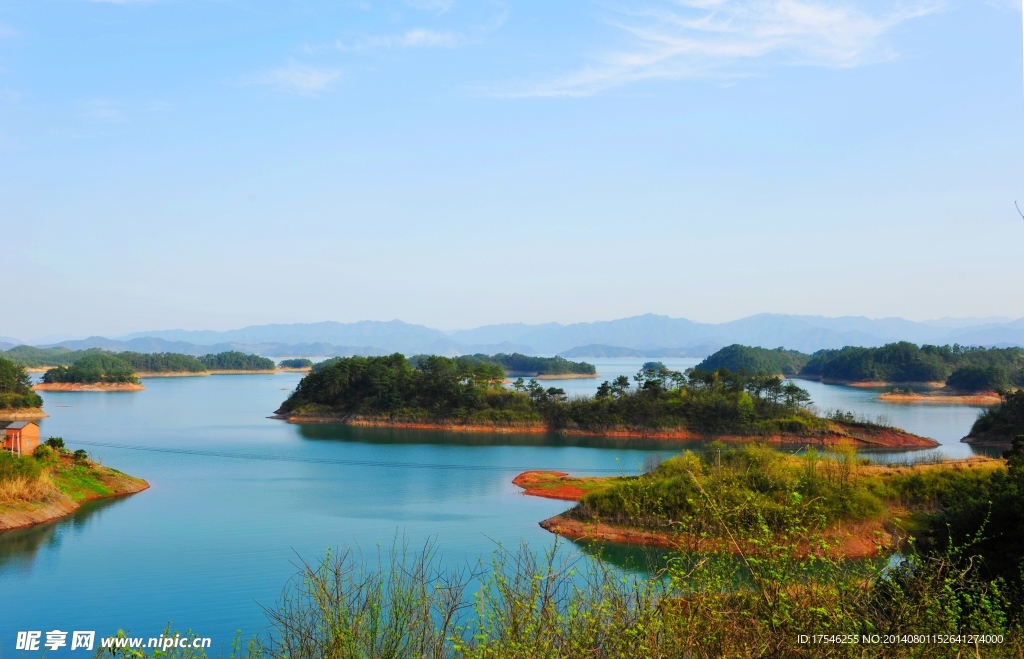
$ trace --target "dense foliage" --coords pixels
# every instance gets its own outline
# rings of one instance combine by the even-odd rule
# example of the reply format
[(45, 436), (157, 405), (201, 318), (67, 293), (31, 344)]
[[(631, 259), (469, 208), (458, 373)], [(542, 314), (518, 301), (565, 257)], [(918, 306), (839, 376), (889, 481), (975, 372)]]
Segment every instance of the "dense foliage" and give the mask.
[(973, 425), (967, 437), (991, 442), (1008, 444), (1016, 437), (1024, 433), (1024, 390), (1019, 390), (1015, 392), (1003, 392), (1000, 403), (983, 411)]
[(0, 409), (36, 408), (42, 406), (42, 398), (31, 389), (31, 383), (24, 367), (0, 356)]
[(505, 374), (500, 365), (481, 361), (474, 364), (467, 360), (435, 356), (418, 358), (416, 367), (402, 355), (397, 353), (389, 356), (336, 358), (319, 365), (301, 381), (295, 391), (282, 405), (278, 413), (320, 412), (344, 415), (385, 416), (392, 418), (514, 423), (521, 422), (536, 422), (540, 419), (525, 396), (502, 387)]
[(210, 370), (239, 370), (244, 371), (275, 370), (275, 364), (273, 360), (255, 355), (247, 354), (237, 351), (228, 351), (216, 354), (210, 354), (199, 357), (198, 361)]
[(277, 367), (284, 368), (291, 368), (296, 369), (311, 368), (313, 364), (312, 360), (304, 358), (296, 358), (294, 359), (286, 359), (279, 362)]
[(907, 342), (899, 342), (876, 348), (847, 347), (837, 350), (823, 350), (814, 354), (799, 374), (806, 376), (819, 376), (826, 380), (849, 382), (866, 381), (903, 382), (946, 382), (949, 386), (968, 391), (994, 390), (1002, 387), (1024, 385), (1024, 350), (1017, 348), (990, 349), (977, 347), (917, 345)]
[(827, 424), (805, 409), (810, 400), (805, 390), (774, 376), (695, 371), (685, 374), (661, 368), (642, 370), (632, 380), (624, 376), (602, 384), (593, 398), (569, 398), (562, 389), (542, 386), (537, 380), (516, 380), (509, 391), (500, 385), (505, 376), (500, 364), (435, 356), (420, 357), (414, 362), (396, 354), (386, 357), (341, 357), (320, 364), (302, 380), (294, 393), (281, 405), (278, 414), (313, 414), (378, 416), (392, 419), (509, 424), (546, 424), (553, 429), (605, 430), (610, 429), (650, 430), (683, 428), (703, 432), (734, 432), (747, 434), (823, 432)]
[[(596, 375), (596, 368), (591, 364), (584, 362), (573, 362), (559, 356), (553, 357), (543, 357), (529, 356), (518, 353), (506, 354), (500, 353), (492, 356), (478, 354), (456, 357), (456, 360), (474, 368), (478, 364), (489, 364), (501, 366), (507, 375), (514, 376), (586, 375)], [(415, 367), (421, 359), (428, 358), (424, 355), (417, 355), (409, 359)]]
[(207, 371), (206, 366), (193, 356), (176, 353), (150, 353), (122, 352), (114, 355), (131, 365), (135, 371), (147, 373), (202, 373)]
[(99, 352), (83, 357), (70, 366), (60, 366), (50, 369), (43, 376), (43, 382), (48, 384), (63, 383), (94, 384), (99, 383), (137, 383), (138, 379), (131, 364), (120, 358), (110, 354)]
[(781, 347), (773, 350), (757, 347), (750, 347), (737, 344), (733, 344), (722, 349), (706, 358), (696, 367), (701, 370), (710, 371), (725, 369), (735, 372), (766, 373), (777, 375), (792, 376), (798, 374), (807, 363), (811, 356), (795, 351), (786, 350)]
[(97, 349), (73, 351), (65, 347), (37, 348), (33, 346), (21, 345), (6, 351), (0, 351), (0, 356), (7, 358), (20, 365), (30, 368), (38, 368), (72, 364), (78, 359), (91, 353), (102, 352)]

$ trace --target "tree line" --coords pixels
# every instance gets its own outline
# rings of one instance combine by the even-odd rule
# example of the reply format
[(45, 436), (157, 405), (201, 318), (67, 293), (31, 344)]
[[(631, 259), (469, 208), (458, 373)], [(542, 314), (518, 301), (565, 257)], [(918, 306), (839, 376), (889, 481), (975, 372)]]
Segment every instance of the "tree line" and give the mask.
[(24, 367), (4, 357), (0, 357), (0, 409), (38, 408), (42, 406), (42, 398), (31, 389), (31, 381)]

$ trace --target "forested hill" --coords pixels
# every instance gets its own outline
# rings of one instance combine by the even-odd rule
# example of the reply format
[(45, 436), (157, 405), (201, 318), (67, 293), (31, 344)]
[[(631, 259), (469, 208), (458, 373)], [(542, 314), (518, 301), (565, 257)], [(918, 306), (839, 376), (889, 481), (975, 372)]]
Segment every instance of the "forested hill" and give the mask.
[(877, 348), (848, 347), (838, 350), (826, 350), (815, 353), (800, 372), (800, 376), (819, 377), (824, 381), (843, 382), (942, 382), (952, 388), (965, 391), (995, 390), (1024, 385), (1024, 350), (1017, 348), (986, 348), (954, 346), (917, 346), (911, 343), (901, 342)]
[(1020, 437), (1024, 438), (1024, 389), (1014, 392), (1006, 392), (1002, 397), (1002, 401), (997, 405), (982, 412), (974, 424), (965, 441), (974, 444), (991, 444), (1007, 446), (1011, 445), (1016, 438)]
[(535, 378), (525, 383), (521, 378), (507, 388), (502, 385), (506, 375), (499, 364), (436, 356), (421, 357), (415, 364), (398, 353), (385, 357), (361, 357), (339, 358), (317, 365), (275, 412), (279, 417), (295, 421), (333, 419), (345, 422), (391, 425), (418, 424), (545, 428), (552, 431), (595, 433), (622, 431), (640, 436), (653, 432), (674, 433), (680, 438), (721, 435), (778, 437), (785, 435), (796, 441), (830, 441), (838, 437), (854, 437), (850, 425), (860, 423), (857, 441), (875, 445), (934, 446), (934, 441), (849, 418), (822, 418), (809, 411), (810, 395), (796, 384), (765, 374), (694, 371), (683, 373), (652, 365), (639, 371), (632, 380), (624, 375), (600, 385), (593, 397), (568, 397), (563, 389), (541, 385)]
[(77, 384), (114, 384), (137, 383), (138, 379), (131, 365), (126, 361), (108, 353), (97, 352), (84, 357), (69, 366), (58, 366), (47, 371), (42, 378), (43, 383), (48, 384), (72, 383)]
[(73, 365), (84, 359), (100, 356), (114, 357), (130, 367), (133, 372), (144, 373), (192, 373), (199, 374), (220, 370), (245, 371), (262, 371), (276, 369), (273, 361), (259, 356), (233, 351), (196, 357), (177, 353), (152, 353), (126, 352), (113, 353), (96, 348), (74, 351), (62, 347), (40, 348), (29, 346), (19, 346), (8, 351), (0, 352), (0, 356), (8, 359), (22, 367), (36, 368)]
[[(578, 362), (570, 361), (560, 356), (550, 357), (529, 356), (517, 353), (508, 354), (500, 353), (492, 356), (477, 354), (454, 358), (470, 365), (481, 363), (500, 365), (508, 376), (518, 376), (531, 377), (562, 375), (574, 375), (597, 376), (596, 368), (591, 364), (584, 362)], [(426, 356), (419, 355), (412, 358), (414, 364)]]
[(19, 365), (8, 359), (0, 357), (0, 410), (20, 409), (25, 408), (38, 408), (42, 406), (42, 398), (31, 389), (31, 382), (23, 366)]
[(808, 362), (811, 356), (795, 351), (789, 351), (779, 348), (773, 350), (734, 344), (721, 349), (701, 362), (695, 369), (706, 371), (725, 369), (735, 372), (764, 373), (789, 376), (797, 375)]

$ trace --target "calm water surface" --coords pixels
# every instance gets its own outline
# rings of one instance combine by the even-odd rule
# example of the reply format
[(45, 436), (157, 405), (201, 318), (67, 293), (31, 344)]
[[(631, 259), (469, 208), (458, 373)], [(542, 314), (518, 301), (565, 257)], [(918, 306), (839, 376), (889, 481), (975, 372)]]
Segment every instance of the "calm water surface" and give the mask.
[[(475, 562), (501, 544), (512, 547), (522, 540), (539, 549), (550, 547), (554, 539), (536, 523), (567, 508), (568, 503), (522, 496), (510, 480), (524, 469), (549, 468), (581, 473), (635, 473), (648, 454), (679, 451), (680, 445), (537, 435), (485, 435), (294, 425), (266, 418), (301, 378), (299, 374), (146, 379), (146, 391), (134, 393), (43, 393), (49, 417), (40, 423), (43, 436), (63, 436), (71, 448), (85, 448), (103, 463), (148, 480), (152, 489), (130, 497), (86, 505), (75, 515), (57, 522), (0, 534), (0, 602), (19, 602), (0, 616), (0, 655), (13, 652), (13, 636), (19, 630), (82, 629), (109, 635), (121, 627), (146, 636), (159, 634), (168, 620), (228, 646), (238, 628), (248, 635), (266, 628), (260, 605), (272, 605), (295, 568), (297, 557), (316, 559), (328, 548), (356, 544), (367, 554), (390, 545), (396, 534), (415, 545), (434, 537), (447, 563)], [(821, 408), (841, 407), (873, 416), (887, 413), (898, 426), (939, 439), (947, 456), (971, 453), (960, 441), (978, 412), (964, 407), (900, 407), (874, 402), (874, 393), (801, 381)], [(600, 381), (635, 372), (645, 360), (596, 360), (601, 379), (549, 382), (572, 393), (591, 394)], [(661, 360), (672, 369), (690, 367), (697, 360)], [(625, 564), (629, 557), (614, 555), (613, 562)], [(135, 448), (96, 447), (96, 442)]]

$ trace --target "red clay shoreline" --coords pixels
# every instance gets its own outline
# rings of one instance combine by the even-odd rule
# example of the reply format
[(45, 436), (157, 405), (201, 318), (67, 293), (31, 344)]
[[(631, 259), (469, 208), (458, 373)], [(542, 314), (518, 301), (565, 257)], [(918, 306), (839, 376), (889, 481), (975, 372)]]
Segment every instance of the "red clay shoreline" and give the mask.
[(596, 430), (570, 428), (552, 429), (541, 423), (525, 425), (507, 425), (449, 423), (332, 416), (275, 414), (270, 417), (298, 424), (340, 424), (361, 427), (378, 427), (455, 432), (494, 433), (507, 434), (538, 434), (551, 433), (572, 436), (606, 437), (632, 439), (696, 440), (734, 442), (738, 443), (755, 442), (774, 444), (809, 444), (827, 446), (849, 441), (862, 448), (896, 449), (919, 448), (934, 448), (941, 445), (934, 440), (892, 428), (865, 428), (834, 425), (833, 429), (824, 435), (812, 436), (790, 433), (783, 433), (771, 435), (713, 435), (697, 433), (687, 429), (657, 430), (644, 430), (616, 428)]

